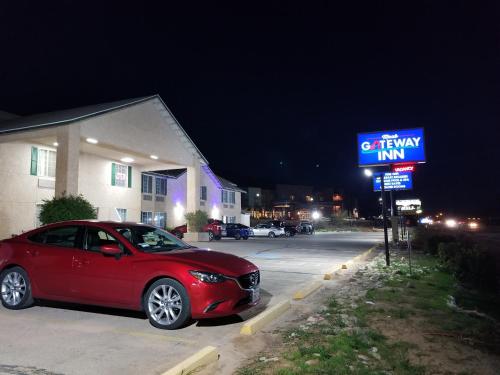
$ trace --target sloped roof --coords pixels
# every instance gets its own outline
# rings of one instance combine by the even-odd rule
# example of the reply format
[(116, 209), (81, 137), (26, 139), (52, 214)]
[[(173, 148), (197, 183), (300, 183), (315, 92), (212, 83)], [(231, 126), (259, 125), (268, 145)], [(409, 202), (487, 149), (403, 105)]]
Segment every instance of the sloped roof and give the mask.
[(187, 170), (186, 168), (182, 168), (182, 169), (159, 170), (158, 171), (146, 172), (144, 173), (150, 173), (162, 175), (171, 178), (177, 178), (184, 174)]
[(239, 192), (246, 193), (246, 191), (238, 187), (237, 184), (234, 183), (226, 179), (219, 176), (216, 176), (219, 181), (220, 181), (222, 189), (229, 190), (237, 191)]
[(75, 108), (38, 114), (33, 115), (16, 117), (6, 121), (0, 122), (0, 134), (20, 131), (31, 130), (39, 128), (66, 124), (80, 120), (120, 109), (131, 105), (140, 103), (156, 97), (156, 96), (143, 97), (130, 99)]
[(7, 112), (3, 111), (0, 111), (0, 122), (6, 121), (15, 118), (20, 116)]
[(169, 109), (159, 95), (154, 95), (135, 98), (81, 107), (32, 115), (27, 116), (11, 117), (16, 115), (8, 114), (11, 119), (0, 120), (0, 135), (42, 128), (47, 127), (64, 125), (85, 119), (104, 114), (130, 106), (142, 103), (149, 100), (158, 99), (165, 108), (166, 112), (170, 115), (180, 129), (181, 133), (191, 145), (202, 161), (207, 164), (209, 163), (182, 127)]

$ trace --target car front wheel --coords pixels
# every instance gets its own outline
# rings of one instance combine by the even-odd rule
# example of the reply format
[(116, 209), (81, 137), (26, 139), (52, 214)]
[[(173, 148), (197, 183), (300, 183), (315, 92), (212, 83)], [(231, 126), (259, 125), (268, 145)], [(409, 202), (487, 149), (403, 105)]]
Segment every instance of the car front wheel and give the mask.
[(234, 237), (236, 240), (240, 240), (241, 238), (241, 237), (240, 233), (236, 233)]
[(271, 232), (267, 235), (271, 238), (274, 238), (275, 237), (275, 233), (273, 232)]
[(144, 305), (145, 311), (151, 324), (157, 328), (170, 330), (179, 328), (186, 324), (190, 318), (191, 312), (191, 308), (189, 298), (185, 289), (179, 282), (167, 278), (163, 278), (153, 283), (148, 289), (144, 297)]
[(30, 282), (29, 278), (25, 270), (19, 267), (14, 267), (4, 271), (0, 274), (1, 286), (1, 297), (2, 305), (8, 309), (17, 310), (29, 307), (33, 304), (33, 301)]
[(212, 241), (214, 239), (214, 235), (212, 231), (210, 231), (208, 232), (209, 240), (210, 241)]

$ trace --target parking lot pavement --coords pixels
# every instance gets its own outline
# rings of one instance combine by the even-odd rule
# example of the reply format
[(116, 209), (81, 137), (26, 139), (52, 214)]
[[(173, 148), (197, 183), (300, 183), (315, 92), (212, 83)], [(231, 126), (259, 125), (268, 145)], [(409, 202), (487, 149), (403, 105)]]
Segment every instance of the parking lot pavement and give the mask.
[(262, 272), (262, 303), (258, 308), (240, 315), (221, 319), (200, 321), (180, 330), (164, 331), (153, 328), (148, 322), (144, 314), (120, 310), (46, 302), (26, 310), (12, 311), (0, 307), (0, 375), (7, 374), (159, 374), (206, 345), (222, 347), (238, 335), (243, 321), (256, 314), (275, 299), (289, 298), (300, 285), (321, 276), (335, 265), (345, 262), (366, 250), (382, 239), (381, 233), (318, 233), (311, 236), (298, 236), (291, 238), (252, 238), (247, 241), (227, 239), (197, 245), (241, 256), (258, 265)]

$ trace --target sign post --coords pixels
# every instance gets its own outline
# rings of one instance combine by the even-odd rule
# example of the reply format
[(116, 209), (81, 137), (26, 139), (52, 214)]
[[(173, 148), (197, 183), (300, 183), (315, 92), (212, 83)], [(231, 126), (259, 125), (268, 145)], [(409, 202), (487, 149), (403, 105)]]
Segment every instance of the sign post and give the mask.
[(382, 174), (381, 181), (381, 191), (382, 197), (383, 221), (384, 235), (385, 249), (386, 265), (390, 267), (390, 256), (388, 238), (387, 217), (386, 201), (385, 186), (383, 175)]
[[(380, 190), (382, 195), (382, 202), (386, 263), (388, 267), (390, 263), (389, 247), (387, 229), (387, 217), (386, 190), (391, 191), (391, 222), (393, 227), (397, 224), (393, 217), (392, 190), (407, 190), (412, 188), (411, 174), (415, 168), (415, 164), (426, 162), (424, 138), (424, 128), (413, 128), (365, 133), (359, 133), (357, 137), (358, 149), (358, 167), (388, 166), (392, 166), (392, 173), (380, 173), (380, 182), (374, 177), (374, 191)], [(386, 175), (390, 175), (390, 178), (386, 180)], [(380, 183), (380, 188), (377, 190), (378, 183)], [(397, 231), (396, 238), (398, 238)]]

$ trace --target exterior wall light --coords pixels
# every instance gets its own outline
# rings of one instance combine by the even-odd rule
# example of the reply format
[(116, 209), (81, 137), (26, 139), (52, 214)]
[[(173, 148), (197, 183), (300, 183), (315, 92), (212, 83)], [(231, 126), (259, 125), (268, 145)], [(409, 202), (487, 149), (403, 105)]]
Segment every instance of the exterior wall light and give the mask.
[(180, 202), (177, 202), (175, 207), (174, 208), (174, 215), (177, 220), (181, 220), (184, 216), (184, 208)]
[(97, 144), (98, 142), (98, 140), (93, 138), (86, 138), (86, 142), (90, 143), (91, 144)]
[(120, 160), (125, 163), (130, 163), (134, 162), (134, 159), (129, 157), (123, 157), (125, 158), (121, 158)]
[(57, 147), (59, 145), (58, 142), (54, 142), (53, 145), (55, 147)]
[(312, 219), (314, 220), (318, 220), (320, 217), (320, 213), (317, 211), (313, 211), (311, 215)]
[(150, 155), (150, 158), (154, 160), (158, 160), (158, 156), (154, 155)]

